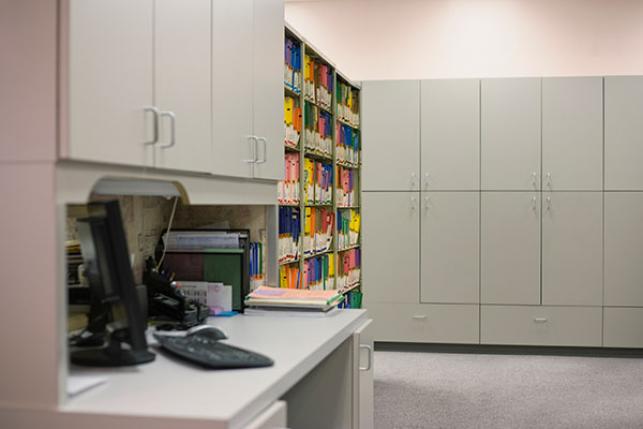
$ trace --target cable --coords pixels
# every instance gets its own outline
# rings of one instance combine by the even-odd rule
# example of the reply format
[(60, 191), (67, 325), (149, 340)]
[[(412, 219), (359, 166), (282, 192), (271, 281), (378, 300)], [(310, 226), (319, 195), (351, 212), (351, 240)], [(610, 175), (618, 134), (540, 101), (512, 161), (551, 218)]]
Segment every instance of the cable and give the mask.
[(156, 270), (159, 270), (164, 260), (166, 252), (167, 247), (167, 243), (169, 240), (169, 236), (174, 218), (178, 201), (178, 197), (179, 196), (175, 197), (173, 206), (168, 225), (166, 232), (166, 239), (163, 244), (163, 251), (161, 256), (156, 266)]

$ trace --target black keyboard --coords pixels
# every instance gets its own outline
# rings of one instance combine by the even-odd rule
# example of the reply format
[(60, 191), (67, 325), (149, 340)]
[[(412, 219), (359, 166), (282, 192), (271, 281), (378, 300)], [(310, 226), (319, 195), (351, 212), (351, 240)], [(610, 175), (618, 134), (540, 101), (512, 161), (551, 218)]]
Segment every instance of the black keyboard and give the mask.
[(167, 336), (155, 333), (154, 336), (162, 347), (162, 348), (175, 355), (197, 364), (208, 368), (219, 369), (250, 368), (271, 366), (275, 363), (267, 356), (222, 343), (207, 336), (196, 334), (188, 336)]

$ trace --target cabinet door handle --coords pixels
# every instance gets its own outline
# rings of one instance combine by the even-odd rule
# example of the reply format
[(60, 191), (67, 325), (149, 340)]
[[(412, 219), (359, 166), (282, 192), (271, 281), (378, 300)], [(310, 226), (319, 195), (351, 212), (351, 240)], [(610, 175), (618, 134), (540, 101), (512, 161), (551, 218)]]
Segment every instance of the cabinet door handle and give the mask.
[(417, 198), (415, 197), (411, 197), (410, 202), (411, 200), (411, 210), (415, 211), (416, 209), (417, 202)]
[(367, 365), (368, 366), (364, 367), (359, 366), (359, 370), (364, 371), (369, 371), (372, 367), (372, 360), (373, 350), (371, 346), (366, 344), (360, 344), (359, 346), (360, 350), (364, 349), (368, 351), (368, 356)]
[(430, 207), (430, 197), (426, 196), (424, 199), (424, 207), (426, 211), (428, 211)]
[(534, 196), (531, 198), (532, 204), (532, 209), (533, 211), (537, 211), (537, 198), (538, 197)]
[(170, 119), (170, 142), (166, 145), (161, 146), (161, 149), (167, 149), (175, 146), (176, 142), (176, 118), (174, 113), (170, 111), (164, 111), (159, 114), (160, 117), (166, 117)]
[(533, 188), (537, 188), (537, 174), (536, 172), (532, 172), (532, 185), (535, 187)]
[(428, 172), (426, 172), (424, 176), (425, 185), (425, 189), (427, 189), (429, 188), (430, 180), (430, 176)]
[(551, 189), (552, 187), (552, 176), (551, 172), (547, 172), (546, 174), (547, 184), (548, 188)]
[[(266, 162), (267, 160), (267, 139), (264, 137), (258, 137), (256, 138), (257, 142), (258, 142), (262, 143), (263, 151), (263, 155), (261, 159), (257, 159), (256, 162), (258, 164), (262, 164)], [(260, 152), (258, 150), (257, 148), (257, 152)], [(258, 153), (257, 154), (256, 156), (258, 157)]]
[(547, 204), (546, 206), (546, 210), (549, 211), (551, 210), (552, 206), (552, 201), (551, 196), (547, 196), (546, 199)]
[(410, 182), (411, 186), (411, 190), (414, 190), (416, 186), (416, 178), (417, 180), (416, 174), (417, 173), (413, 172), (411, 174), (411, 180)]
[(159, 111), (156, 107), (152, 106), (144, 107), (144, 111), (152, 113), (153, 119), (153, 136), (152, 140), (144, 143), (144, 145), (153, 145), (158, 143), (159, 135)]
[(257, 137), (252, 135), (248, 135), (250, 136), (246, 136), (247, 139), (250, 143), (250, 147), (252, 159), (244, 159), (243, 162), (252, 164), (257, 162)]
[(411, 318), (415, 320), (423, 320), (427, 319), (427, 316), (425, 315), (413, 315)]
[(535, 323), (545, 323), (549, 320), (547, 318), (543, 317), (535, 317), (534, 320)]

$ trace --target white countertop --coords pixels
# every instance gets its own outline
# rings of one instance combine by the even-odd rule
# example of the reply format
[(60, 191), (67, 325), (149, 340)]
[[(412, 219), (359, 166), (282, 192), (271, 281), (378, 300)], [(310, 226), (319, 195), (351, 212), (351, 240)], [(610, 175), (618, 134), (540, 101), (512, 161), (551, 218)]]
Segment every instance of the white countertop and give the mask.
[(224, 331), (228, 338), (227, 343), (267, 355), (275, 361), (275, 365), (267, 368), (232, 370), (207, 370), (170, 356), (152, 348), (157, 354), (155, 362), (127, 368), (94, 369), (74, 367), (71, 372), (75, 374), (87, 374), (107, 376), (107, 382), (69, 400), (60, 410), (66, 413), (99, 414), (186, 419), (194, 419), (220, 423), (209, 427), (233, 428), (240, 427), (278, 399), (352, 334), (366, 319), (366, 310), (341, 310), (329, 317), (237, 316), (230, 318), (212, 318), (208, 322)]

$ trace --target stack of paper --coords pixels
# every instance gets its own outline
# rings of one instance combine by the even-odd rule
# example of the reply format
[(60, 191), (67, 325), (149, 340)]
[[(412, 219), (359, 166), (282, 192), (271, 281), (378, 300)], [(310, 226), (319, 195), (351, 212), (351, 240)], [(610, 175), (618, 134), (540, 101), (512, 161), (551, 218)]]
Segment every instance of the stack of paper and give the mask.
[(276, 288), (263, 286), (246, 296), (245, 304), (250, 307), (261, 308), (283, 308), (291, 310), (297, 309), (306, 310), (328, 311), (335, 307), (343, 300), (343, 296), (336, 290), (312, 290), (294, 289)]

